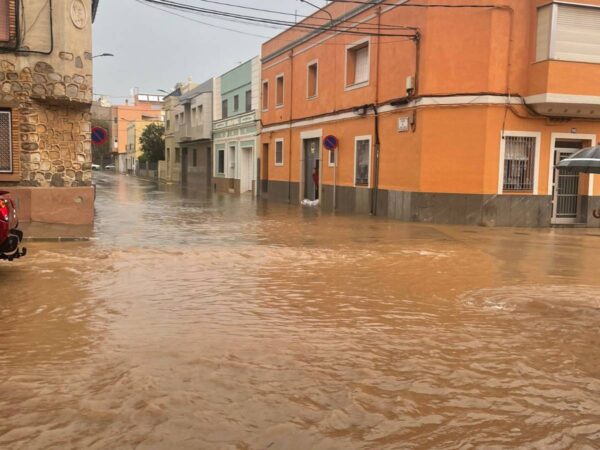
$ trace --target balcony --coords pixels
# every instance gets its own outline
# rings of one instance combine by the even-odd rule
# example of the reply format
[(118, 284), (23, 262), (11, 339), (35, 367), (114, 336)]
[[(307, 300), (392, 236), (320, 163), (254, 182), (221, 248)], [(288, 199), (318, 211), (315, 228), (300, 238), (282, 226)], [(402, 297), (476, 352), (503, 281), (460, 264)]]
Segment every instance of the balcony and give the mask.
[(545, 115), (557, 117), (590, 118), (600, 118), (600, 83), (596, 80), (600, 79), (600, 64), (565, 61), (546, 60), (532, 65), (529, 74), (529, 93), (525, 99), (528, 105), (538, 113)]

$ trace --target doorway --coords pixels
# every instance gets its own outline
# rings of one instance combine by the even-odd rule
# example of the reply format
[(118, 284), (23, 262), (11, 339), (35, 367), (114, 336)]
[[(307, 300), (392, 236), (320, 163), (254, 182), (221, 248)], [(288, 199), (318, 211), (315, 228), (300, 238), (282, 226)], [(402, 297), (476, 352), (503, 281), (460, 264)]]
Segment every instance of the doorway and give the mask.
[(186, 148), (182, 148), (181, 153), (182, 151), (181, 158), (181, 183), (183, 186), (187, 186), (188, 180), (188, 149)]
[(252, 191), (253, 171), (253, 162), (252, 160), (253, 148), (244, 147), (241, 151), (241, 158), (240, 189), (240, 193)]
[(229, 187), (230, 191), (236, 190), (235, 189), (236, 167), (236, 147), (232, 145), (229, 148), (229, 160), (228, 158), (229, 166), (228, 174), (229, 182)]
[(303, 140), (304, 154), (304, 198), (313, 201), (319, 199), (320, 185), (320, 138), (313, 138)]
[(261, 164), (262, 170), (261, 175), (262, 193), (268, 193), (269, 171), (269, 144), (263, 144), (262, 159), (262, 166)]
[(570, 156), (575, 152), (592, 144), (589, 140), (571, 139), (556, 139), (553, 151), (553, 163), (554, 167), (552, 182), (553, 187), (552, 192), (553, 203), (552, 224), (575, 224), (580, 211), (581, 204), (580, 187), (580, 174), (563, 169), (556, 168), (556, 165)]

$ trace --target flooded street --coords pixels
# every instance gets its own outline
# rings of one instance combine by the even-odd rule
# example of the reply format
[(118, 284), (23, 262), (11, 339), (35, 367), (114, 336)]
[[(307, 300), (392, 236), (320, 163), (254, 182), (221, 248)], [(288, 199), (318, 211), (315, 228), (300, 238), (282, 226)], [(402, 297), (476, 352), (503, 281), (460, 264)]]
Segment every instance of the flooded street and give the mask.
[[(600, 449), (600, 229), (498, 229), (432, 226), (355, 216), (335, 216), (293, 206), (258, 203), (249, 197), (183, 194), (135, 178), (100, 175), (97, 180), (96, 223), (87, 242), (28, 242), (29, 256), (15, 263), (0, 263), (0, 447), (8, 449), (120, 449), (512, 449)], [(86, 233), (36, 225), (26, 231), (33, 237)]]

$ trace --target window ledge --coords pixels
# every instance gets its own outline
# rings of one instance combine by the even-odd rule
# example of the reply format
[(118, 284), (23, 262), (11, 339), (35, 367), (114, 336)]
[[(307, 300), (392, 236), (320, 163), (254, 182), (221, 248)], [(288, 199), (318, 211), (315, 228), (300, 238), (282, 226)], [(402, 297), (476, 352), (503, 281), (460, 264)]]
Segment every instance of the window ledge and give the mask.
[(284, 163), (274, 163), (275, 166), (279, 167), (283, 167), (284, 165)]
[(318, 94), (311, 96), (307, 96), (307, 100), (312, 101), (317, 99), (318, 98)]
[(345, 91), (349, 91), (365, 87), (369, 85), (369, 80), (366, 81), (345, 86)]
[(276, 109), (280, 109), (284, 108), (284, 104), (278, 104), (277, 106), (276, 104)]
[(0, 173), (0, 181), (11, 182), (17, 181), (21, 181), (21, 177), (19, 173)]

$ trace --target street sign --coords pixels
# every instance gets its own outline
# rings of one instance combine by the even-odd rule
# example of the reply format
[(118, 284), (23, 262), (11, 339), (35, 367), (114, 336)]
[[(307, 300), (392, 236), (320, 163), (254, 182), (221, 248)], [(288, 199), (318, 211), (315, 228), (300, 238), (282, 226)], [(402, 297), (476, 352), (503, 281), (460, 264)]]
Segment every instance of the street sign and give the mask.
[(324, 147), (328, 150), (331, 151), (335, 150), (338, 146), (338, 140), (335, 136), (331, 135), (329, 135), (324, 138), (323, 143)]
[(108, 134), (106, 130), (104, 128), (100, 127), (93, 127), (92, 130), (91, 139), (92, 137), (92, 142), (96, 145), (102, 145), (106, 143), (108, 139)]

